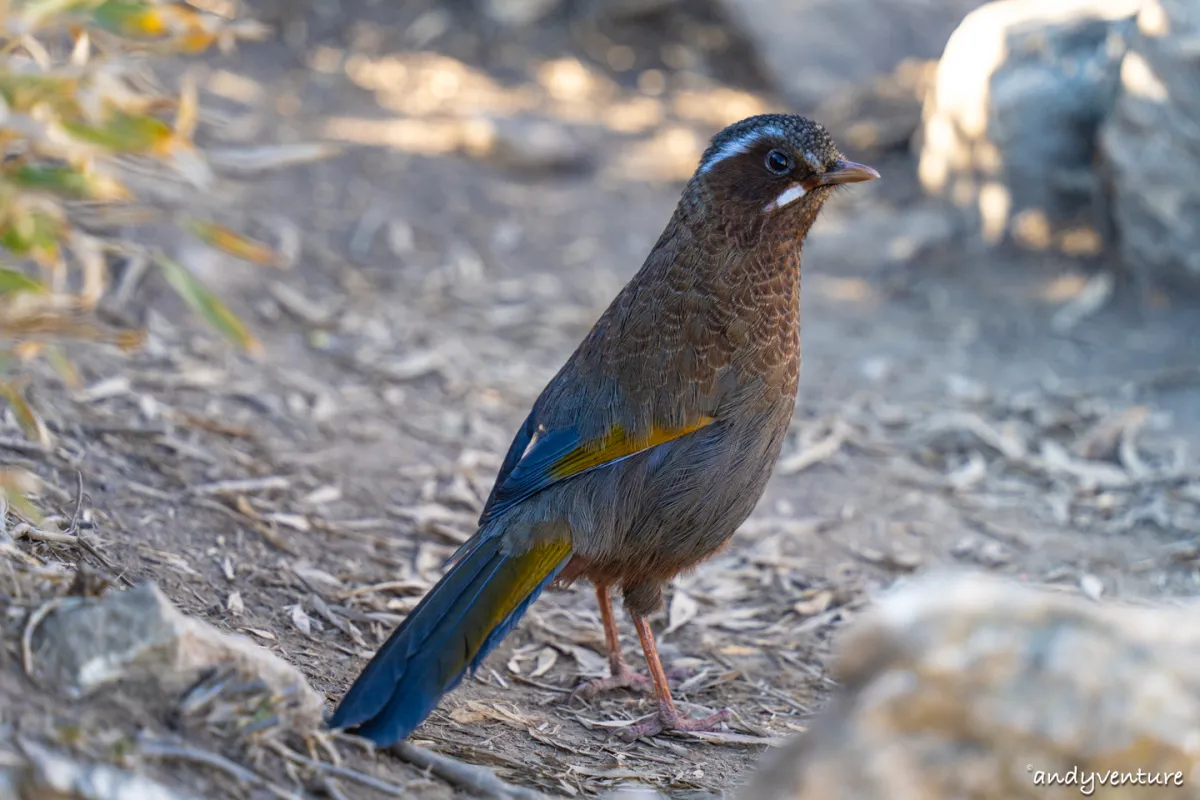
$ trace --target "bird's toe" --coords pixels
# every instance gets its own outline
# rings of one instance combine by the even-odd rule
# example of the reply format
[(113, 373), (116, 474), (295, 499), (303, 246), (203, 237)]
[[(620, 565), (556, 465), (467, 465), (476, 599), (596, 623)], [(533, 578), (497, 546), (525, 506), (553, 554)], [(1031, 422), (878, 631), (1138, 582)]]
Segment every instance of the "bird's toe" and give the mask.
[(569, 696), (569, 700), (573, 700), (577, 697), (584, 699), (593, 699), (603, 694), (621, 689), (630, 689), (636, 691), (646, 692), (653, 691), (653, 684), (648, 676), (634, 671), (625, 665), (608, 677), (589, 680), (579, 685)]
[(654, 716), (642, 722), (621, 730), (618, 735), (623, 741), (630, 742), (642, 737), (655, 735), (672, 730), (693, 732), (712, 731), (731, 717), (731, 711), (727, 708), (708, 716), (697, 718), (682, 717), (675, 708), (664, 704)]

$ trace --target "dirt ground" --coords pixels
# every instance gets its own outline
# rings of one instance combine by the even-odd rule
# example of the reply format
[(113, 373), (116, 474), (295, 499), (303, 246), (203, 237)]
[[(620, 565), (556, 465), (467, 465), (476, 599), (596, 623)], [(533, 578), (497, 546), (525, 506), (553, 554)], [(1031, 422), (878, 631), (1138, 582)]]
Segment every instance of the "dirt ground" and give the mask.
[[(31, 390), (59, 439), (51, 454), (18, 446), (16, 428), (0, 430), (3, 459), (31, 467), (57, 489), (68, 516), (79, 469), (95, 525), (86, 534), (113, 570), (129, 581), (155, 580), (184, 611), (255, 639), (300, 668), (333, 705), (379, 643), (438, 576), (441, 562), (469, 532), (511, 437), (536, 395), (654, 243), (706, 138), (727, 122), (776, 105), (736, 39), (725, 50), (710, 11), (607, 31), (564, 21), (521, 35), (496, 31), (454, 3), (448, 18), (420, 2), (258, 5), (284, 35), (205, 62), (203, 102), (221, 117), (201, 135), (205, 145), (340, 140), (343, 155), (239, 184), (222, 202), (227, 217), (300, 246), (292, 268), (277, 272), (191, 256), (262, 338), (267, 356), (257, 364), (216, 342), (152, 276), (126, 306), (150, 325), (148, 348), (127, 358), (97, 350), (80, 359), (88, 389), (71, 395), (45, 369)], [(921, 198), (908, 154), (850, 154), (879, 168), (885, 179), (844, 192), (830, 204), (804, 253), (802, 388), (790, 440), (766, 495), (727, 551), (678, 581), (658, 626), (665, 661), (688, 672), (675, 688), (689, 712), (731, 706), (738, 712), (725, 734), (664, 736), (624, 745), (610, 731), (653, 710), (648, 699), (622, 692), (593, 703), (565, 700), (576, 682), (604, 671), (602, 634), (590, 586), (546, 593), (480, 673), (444, 700), (413, 741), (494, 770), (507, 781), (567, 796), (592, 795), (631, 780), (679, 797), (713, 797), (738, 786), (769, 744), (802, 729), (833, 686), (824, 667), (839, 631), (877, 591), (915, 571), (948, 564), (995, 571), (1078, 592), (1137, 600), (1194, 595), (1200, 573), (1200, 316), (1197, 299), (1158, 291), (1135, 304), (1119, 279), (1113, 302), (1072, 322), (1070, 305), (1103, 262), (1080, 264), (1049, 255), (980, 250), (953, 231), (943, 210)], [(551, 118), (584, 147), (585, 167), (540, 175), (444, 148), (460, 119), (511, 112)], [(176, 730), (209, 741), (163, 711), (122, 711), (120, 694), (70, 704), (31, 690), (9, 651), (0, 685), (7, 721), (39, 728), (67, 715), (80, 727)], [(449, 796), (454, 790), (387, 754), (367, 755), (339, 743), (344, 763), (423, 797)], [(270, 796), (194, 766), (154, 761), (152, 772), (205, 786), (206, 796)], [(332, 792), (267, 756), (254, 766), (287, 791)], [(75, 549), (59, 543), (21, 544), (45, 562), (75, 563)], [(620, 72), (596, 62), (615, 45), (630, 50), (639, 70)], [(641, 662), (631, 625), (622, 620), (627, 655)], [(376, 795), (343, 781), (348, 796)], [(671, 44), (709, 41), (711, 52)]]

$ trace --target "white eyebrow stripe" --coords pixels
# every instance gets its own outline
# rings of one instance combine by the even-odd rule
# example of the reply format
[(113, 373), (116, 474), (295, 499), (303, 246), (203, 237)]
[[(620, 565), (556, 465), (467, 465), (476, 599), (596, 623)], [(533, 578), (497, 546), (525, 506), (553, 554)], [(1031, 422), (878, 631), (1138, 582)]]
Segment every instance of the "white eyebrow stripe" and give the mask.
[(805, 196), (807, 192), (803, 186), (796, 184), (781, 192), (776, 199), (763, 208), (763, 212), (769, 212), (781, 208)]
[(707, 173), (718, 163), (728, 158), (747, 153), (757, 143), (768, 137), (772, 137), (781, 139), (785, 138), (784, 132), (778, 126), (771, 125), (754, 129), (725, 144), (705, 162), (701, 166), (699, 170), (701, 174)]

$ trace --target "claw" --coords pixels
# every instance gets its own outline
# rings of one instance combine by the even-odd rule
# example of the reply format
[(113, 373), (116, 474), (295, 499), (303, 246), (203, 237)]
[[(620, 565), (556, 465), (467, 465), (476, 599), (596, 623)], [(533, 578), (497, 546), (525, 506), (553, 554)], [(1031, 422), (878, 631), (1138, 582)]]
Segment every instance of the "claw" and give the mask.
[(618, 735), (623, 741), (630, 742), (645, 736), (652, 736), (669, 730), (688, 731), (712, 731), (720, 724), (728, 720), (731, 714), (730, 709), (723, 709), (709, 716), (695, 719), (686, 718), (679, 714), (673, 704), (660, 703), (659, 711), (655, 716), (645, 721), (621, 730)]

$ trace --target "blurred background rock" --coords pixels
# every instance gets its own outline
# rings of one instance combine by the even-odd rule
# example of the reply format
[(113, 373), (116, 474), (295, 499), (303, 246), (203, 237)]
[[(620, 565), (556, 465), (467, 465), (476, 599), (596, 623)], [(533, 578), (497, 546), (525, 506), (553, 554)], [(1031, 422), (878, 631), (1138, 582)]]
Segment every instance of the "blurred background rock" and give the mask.
[(1120, 63), (1120, 93), (1106, 121), (1102, 136), (1102, 152), (1110, 167), (1113, 218), (1122, 256), (1131, 267), (1158, 275), (1200, 279), (1200, 4), (1186, 0), (1143, 0), (1127, 54)]

